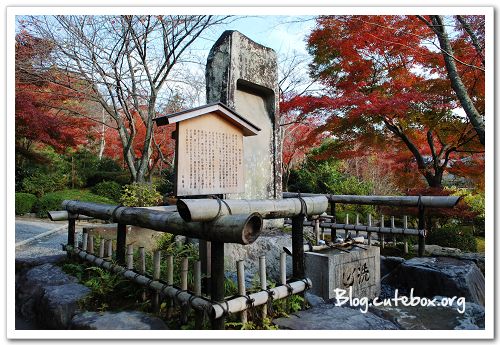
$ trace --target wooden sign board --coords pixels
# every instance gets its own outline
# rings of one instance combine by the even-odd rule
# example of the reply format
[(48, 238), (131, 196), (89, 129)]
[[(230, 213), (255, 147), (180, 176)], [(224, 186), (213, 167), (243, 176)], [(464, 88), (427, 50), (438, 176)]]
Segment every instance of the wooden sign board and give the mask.
[(176, 176), (175, 195), (180, 196), (222, 194), (244, 192), (243, 149), (243, 133), (241, 129), (214, 113), (208, 113), (200, 116), (177, 122), (176, 169)]

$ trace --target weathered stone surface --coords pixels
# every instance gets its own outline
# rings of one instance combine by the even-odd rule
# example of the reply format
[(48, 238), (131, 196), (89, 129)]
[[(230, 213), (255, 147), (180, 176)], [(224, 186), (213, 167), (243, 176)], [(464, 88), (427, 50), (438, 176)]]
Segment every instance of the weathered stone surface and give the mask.
[(30, 269), (17, 280), (16, 285), (16, 310), (25, 318), (29, 321), (35, 319), (34, 310), (34, 306), (39, 303), (42, 296), (44, 287), (62, 285), (72, 283), (76, 283), (77, 279), (66, 274), (58, 267), (48, 263)]
[[(404, 306), (400, 304), (397, 306), (386, 306), (370, 307), (370, 312), (395, 323), (402, 329), (409, 330), (467, 330), (484, 329), (484, 308), (478, 304), (466, 302), (464, 306), (458, 305), (456, 301), (450, 306), (442, 306), (428, 307), (420, 306)], [(444, 297), (436, 296), (437, 303)]]
[(363, 313), (358, 309), (334, 306), (333, 304), (321, 304), (316, 307), (303, 311), (298, 312), (288, 318), (281, 318), (273, 320), (273, 323), (283, 329), (302, 330), (395, 330), (399, 328), (393, 322), (384, 319), (370, 312)]
[(483, 253), (478, 253), (466, 252), (460, 254), (456, 256), (453, 256), (461, 260), (468, 260), (474, 262), (485, 276), (485, 254)]
[(484, 293), (485, 285), (484, 277), (478, 268), (473, 262), (469, 261), (446, 257), (422, 257), (408, 260), (400, 265), (386, 278), (385, 282), (395, 287), (409, 289), (414, 288), (414, 294), (418, 296), (431, 297), (437, 295), (452, 297), (464, 297), (467, 301), (484, 305), (485, 297)]
[(380, 258), (380, 271), (381, 277), (383, 277), (389, 273), (402, 263), (406, 260), (405, 259), (400, 257), (382, 256)]
[(36, 305), (38, 323), (45, 326), (50, 329), (67, 329), (73, 316), (77, 313), (79, 307), (78, 302), (87, 296), (91, 291), (90, 289), (80, 284), (74, 283), (54, 286), (48, 286), (43, 288), (43, 295), (39, 304)]
[(244, 138), (244, 153), (245, 193), (231, 194), (227, 198), (246, 199), (265, 199), (282, 197), (281, 179), (281, 157), (278, 100), (277, 59), (274, 51), (251, 40), (237, 31), (225, 31), (211, 49), (207, 61), (206, 71), (207, 103), (220, 102), (224, 103), (261, 129), (258, 135)]
[(335, 289), (342, 289), (348, 291), (351, 287), (353, 297), (363, 297), (374, 298), (378, 296), (380, 292), (380, 248), (373, 246), (368, 246), (364, 249), (355, 247), (348, 253), (334, 249), (332, 249), (316, 252), (305, 252), (305, 275), (312, 280), (312, 288), (310, 292), (321, 297), (326, 300), (336, 297)]
[(71, 322), (70, 328), (77, 330), (164, 330), (168, 329), (164, 322), (159, 318), (151, 315), (136, 311), (125, 311), (121, 312), (85, 312), (74, 316)]
[[(247, 286), (251, 286), (253, 280), (258, 279), (258, 274), (259, 270), (258, 265), (260, 256), (265, 255), (267, 271), (266, 272), (268, 279), (272, 279), (278, 283), (280, 276), (280, 254), (283, 250), (283, 247), (287, 247), (291, 246), (291, 234), (287, 233), (276, 233), (272, 235), (266, 234), (261, 235), (255, 242), (247, 246), (236, 244), (227, 243), (224, 245), (225, 259), (225, 268), (226, 272), (233, 272), (232, 276), (236, 277), (236, 262), (240, 260), (245, 260), (245, 273)], [(292, 272), (292, 258), (287, 256), (287, 277), (290, 277)]]
[[(425, 245), (424, 255), (433, 256), (447, 256), (456, 255), (461, 253), (461, 249), (446, 247), (442, 247), (438, 245), (427, 245), (429, 244)], [(414, 245), (414, 250), (417, 251), (418, 249), (418, 245)]]
[(57, 264), (63, 261), (67, 258), (66, 254), (61, 254), (59, 255), (49, 255), (37, 257), (16, 257), (15, 261), (16, 271), (21, 271), (19, 270), (28, 269), (37, 266), (45, 264)]
[(324, 299), (309, 292), (305, 292), (304, 294), (304, 298), (308, 304), (308, 305), (312, 307), (316, 307), (321, 304), (325, 303)]

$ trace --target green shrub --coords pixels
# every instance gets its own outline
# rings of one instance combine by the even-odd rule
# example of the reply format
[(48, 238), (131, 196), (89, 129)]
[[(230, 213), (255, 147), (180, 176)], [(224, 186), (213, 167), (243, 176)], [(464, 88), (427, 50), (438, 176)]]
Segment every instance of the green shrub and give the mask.
[(112, 181), (117, 183), (122, 186), (130, 183), (130, 173), (121, 171), (119, 172), (111, 171), (100, 171), (94, 173), (87, 178), (86, 183), (87, 187), (91, 187), (101, 182), (108, 181)]
[(112, 181), (104, 181), (99, 183), (92, 187), (92, 192), (97, 195), (101, 196), (106, 197), (117, 202), (121, 201), (120, 200), (121, 192), (122, 188), (121, 185), (116, 182)]
[(23, 214), (31, 212), (32, 209), (37, 200), (37, 198), (34, 194), (26, 193), (15, 193), (15, 214), (18, 215), (23, 215)]
[(426, 241), (429, 244), (433, 244), (445, 247), (457, 248), (463, 251), (474, 252), (477, 250), (477, 245), (476, 240), (474, 236), (470, 230), (464, 228), (454, 224), (448, 224), (443, 227), (431, 230), (428, 235)]
[(45, 194), (43, 197), (39, 198), (34, 208), (37, 216), (42, 218), (47, 217), (47, 212), (54, 210), (61, 210), (61, 204), (63, 200), (76, 200), (100, 203), (109, 204), (117, 204), (112, 200), (102, 196), (96, 195), (87, 190), (68, 189), (68, 190), (59, 191)]
[(155, 206), (159, 205), (162, 199), (161, 195), (153, 184), (143, 183), (132, 183), (134, 184), (125, 185), (121, 196), (120, 201), (124, 206), (134, 207), (138, 207)]
[(29, 193), (34, 194), (38, 197), (42, 197), (45, 193), (52, 192), (62, 190), (67, 187), (68, 183), (68, 176), (64, 174), (56, 172), (57, 173), (44, 173), (38, 172), (30, 176), (25, 178), (22, 183), (23, 191)]

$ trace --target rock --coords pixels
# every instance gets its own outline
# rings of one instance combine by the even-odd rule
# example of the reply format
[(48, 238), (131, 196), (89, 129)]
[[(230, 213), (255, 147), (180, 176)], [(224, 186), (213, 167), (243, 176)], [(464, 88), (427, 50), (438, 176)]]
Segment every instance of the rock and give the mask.
[(385, 282), (397, 288), (414, 289), (414, 296), (430, 297), (438, 295), (450, 297), (464, 297), (467, 301), (484, 305), (485, 294), (484, 296), (485, 284), (484, 277), (474, 262), (447, 257), (421, 257), (408, 260), (399, 265), (395, 270), (390, 273)]
[(485, 254), (483, 253), (478, 253), (466, 252), (460, 254), (456, 256), (455, 257), (461, 260), (469, 260), (475, 263), (484, 275), (485, 275)]
[(16, 272), (19, 271), (31, 268), (48, 263), (53, 264), (57, 264), (63, 262), (67, 258), (67, 254), (59, 254), (55, 255), (50, 255), (35, 257), (16, 257), (15, 262)]
[(87, 296), (91, 291), (90, 289), (80, 284), (74, 283), (54, 286), (50, 286), (43, 288), (43, 296), (39, 304), (34, 307), (37, 311), (38, 321), (40, 325), (44, 325), (51, 329), (67, 329), (73, 316), (78, 312), (79, 307), (78, 302)]
[(399, 265), (405, 261), (405, 259), (400, 257), (384, 256), (380, 256), (380, 273), (381, 277), (385, 276), (393, 270)]
[[(283, 247), (287, 247), (291, 246), (291, 234), (279, 232), (269, 236), (267, 234), (261, 235), (253, 244), (246, 246), (237, 244), (227, 243), (224, 245), (225, 255), (225, 270), (228, 272), (236, 272), (236, 261), (241, 260), (245, 260), (245, 268), (246, 282), (251, 286), (253, 281), (258, 279), (258, 272), (259, 256), (266, 255), (267, 278), (278, 282), (280, 278), (280, 254), (283, 250)], [(292, 262), (291, 257), (287, 257), (287, 277), (291, 277), (292, 267)]]
[(74, 316), (71, 322), (70, 329), (77, 330), (164, 330), (168, 329), (164, 322), (160, 318), (144, 313), (136, 311), (124, 311), (120, 312), (85, 312)]
[(384, 319), (370, 312), (363, 313), (358, 309), (336, 306), (334, 304), (326, 303), (312, 308), (308, 310), (298, 312), (292, 315), (288, 318), (280, 318), (273, 320), (274, 324), (283, 329), (302, 330), (395, 330), (399, 328), (393, 322)]
[(39, 304), (40, 300), (43, 295), (43, 288), (50, 286), (55, 286), (72, 283), (76, 283), (77, 279), (66, 274), (58, 267), (51, 264), (47, 263), (30, 269), (24, 274), (19, 277), (16, 283), (16, 310), (28, 321), (35, 320), (34, 307), (35, 305)]
[[(461, 249), (446, 247), (442, 247), (438, 245), (425, 245), (424, 255), (433, 256), (447, 256), (456, 255), (461, 253)], [(418, 245), (415, 245), (413, 250), (417, 251), (418, 249)]]
[(321, 304), (325, 303), (324, 299), (309, 292), (305, 292), (304, 297), (307, 303), (312, 307), (316, 307)]
[[(385, 319), (387, 319), (399, 325), (401, 329), (410, 330), (467, 330), (484, 329), (484, 308), (478, 304), (466, 302), (459, 305), (456, 301), (450, 306), (438, 306), (432, 307), (419, 305), (413, 306), (406, 306), (400, 305), (370, 307), (369, 311)], [(435, 296), (436, 304), (441, 302), (444, 297), (439, 296)]]

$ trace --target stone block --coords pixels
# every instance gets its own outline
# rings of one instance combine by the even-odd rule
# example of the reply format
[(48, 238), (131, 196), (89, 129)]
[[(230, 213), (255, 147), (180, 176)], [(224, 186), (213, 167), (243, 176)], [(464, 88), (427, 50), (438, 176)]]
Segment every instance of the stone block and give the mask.
[(164, 330), (168, 329), (164, 322), (160, 318), (144, 313), (136, 311), (125, 311), (121, 312), (85, 312), (74, 316), (71, 323), (71, 329), (82, 330)]
[(335, 298), (335, 289), (343, 289), (348, 293), (352, 287), (352, 297), (367, 297), (370, 299), (377, 297), (380, 292), (380, 251), (378, 247), (366, 246), (366, 250), (356, 247), (348, 253), (335, 249), (331, 249), (319, 252), (305, 252), (305, 271), (306, 277), (310, 278), (312, 282), (312, 288), (310, 292), (327, 300)]

